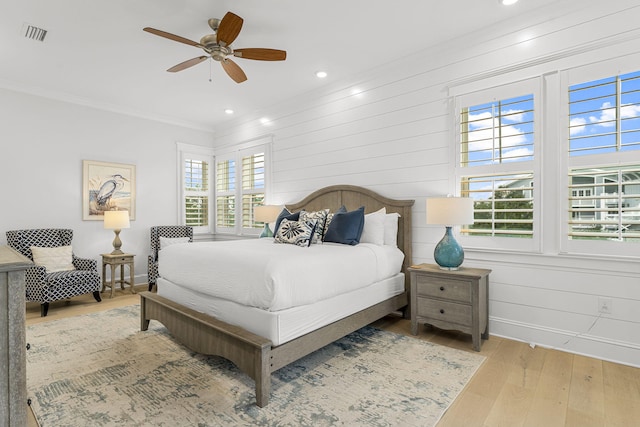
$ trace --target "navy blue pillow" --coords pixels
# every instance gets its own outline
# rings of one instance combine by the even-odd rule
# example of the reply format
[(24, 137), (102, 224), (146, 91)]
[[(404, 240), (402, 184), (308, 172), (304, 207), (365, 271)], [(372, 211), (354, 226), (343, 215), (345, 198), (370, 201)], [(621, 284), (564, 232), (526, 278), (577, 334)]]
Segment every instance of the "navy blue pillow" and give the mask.
[(297, 212), (292, 214), (288, 209), (284, 208), (278, 216), (276, 220), (275, 225), (275, 226), (273, 231), (274, 237), (277, 232), (281, 222), (285, 217), (287, 220), (294, 221), (299, 221), (300, 212)]
[(347, 212), (336, 212), (333, 217), (324, 238), (324, 242), (332, 242), (351, 245), (358, 245), (364, 226), (364, 207), (361, 207), (353, 211)]

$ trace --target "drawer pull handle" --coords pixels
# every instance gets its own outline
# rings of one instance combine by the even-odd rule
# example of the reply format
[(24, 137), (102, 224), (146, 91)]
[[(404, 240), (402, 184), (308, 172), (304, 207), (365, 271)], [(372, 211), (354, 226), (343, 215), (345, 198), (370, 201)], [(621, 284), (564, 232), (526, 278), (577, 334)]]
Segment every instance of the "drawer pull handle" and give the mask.
[(445, 310), (444, 312), (444, 309), (440, 309), (440, 313), (443, 314), (444, 314)]
[(440, 291), (444, 291), (446, 289), (442, 286), (438, 289), (440, 289)]

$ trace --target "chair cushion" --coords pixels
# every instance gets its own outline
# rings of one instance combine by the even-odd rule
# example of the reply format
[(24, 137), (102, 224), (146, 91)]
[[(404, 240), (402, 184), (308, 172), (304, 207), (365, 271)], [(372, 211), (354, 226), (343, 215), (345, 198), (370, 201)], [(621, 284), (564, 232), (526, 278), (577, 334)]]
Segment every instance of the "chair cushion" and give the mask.
[(47, 286), (58, 288), (73, 287), (87, 288), (84, 293), (93, 292), (96, 278), (100, 279), (96, 271), (75, 270), (73, 271), (60, 271), (47, 274), (46, 276)]
[(70, 246), (48, 247), (41, 247), (31, 246), (30, 249), (32, 253), (34, 263), (45, 267), (48, 273), (63, 271), (75, 270), (73, 263), (72, 247)]

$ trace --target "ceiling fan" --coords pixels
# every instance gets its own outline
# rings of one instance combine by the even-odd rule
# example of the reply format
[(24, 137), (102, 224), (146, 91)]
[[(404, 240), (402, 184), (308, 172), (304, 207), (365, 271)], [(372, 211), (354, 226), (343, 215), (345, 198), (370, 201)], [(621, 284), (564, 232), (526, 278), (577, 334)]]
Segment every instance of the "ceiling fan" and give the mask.
[(243, 23), (243, 19), (231, 12), (227, 12), (222, 20), (214, 18), (209, 19), (208, 23), (214, 33), (203, 36), (199, 43), (164, 31), (148, 27), (142, 29), (150, 33), (202, 49), (207, 54), (180, 63), (168, 69), (167, 72), (178, 72), (198, 64), (209, 58), (220, 62), (226, 73), (237, 83), (247, 80), (245, 73), (230, 57), (267, 61), (278, 61), (286, 59), (286, 51), (274, 49), (260, 48), (233, 49), (231, 45), (240, 33)]

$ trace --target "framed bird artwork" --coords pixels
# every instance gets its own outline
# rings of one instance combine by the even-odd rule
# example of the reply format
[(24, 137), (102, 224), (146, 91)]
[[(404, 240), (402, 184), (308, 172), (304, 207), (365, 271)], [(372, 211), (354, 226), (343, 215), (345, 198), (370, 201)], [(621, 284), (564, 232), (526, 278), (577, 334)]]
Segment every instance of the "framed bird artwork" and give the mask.
[(82, 198), (83, 208), (83, 220), (103, 220), (105, 211), (118, 210), (125, 210), (129, 212), (130, 221), (135, 219), (135, 165), (103, 162), (88, 160), (83, 160), (83, 194)]

